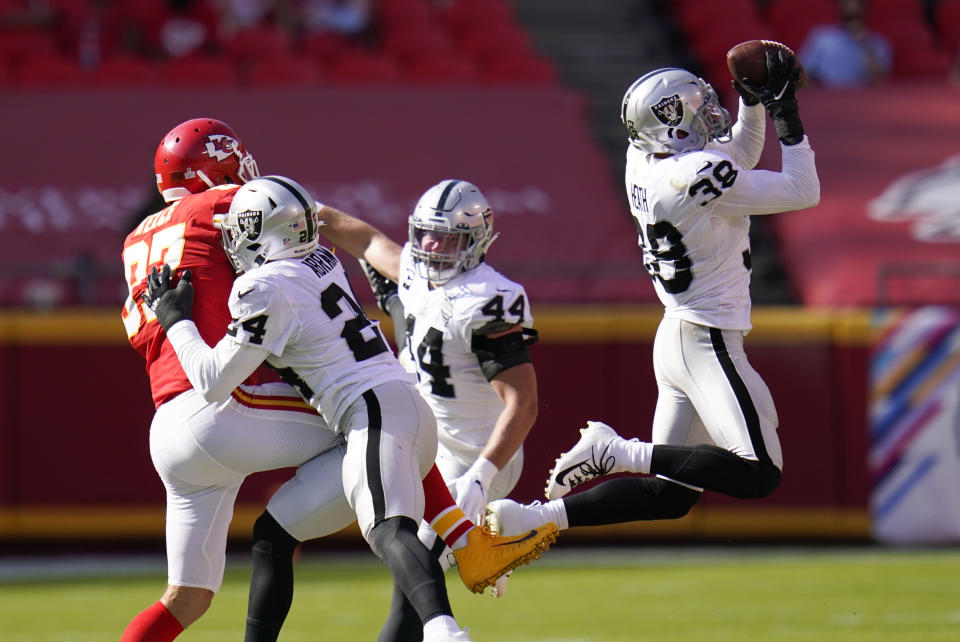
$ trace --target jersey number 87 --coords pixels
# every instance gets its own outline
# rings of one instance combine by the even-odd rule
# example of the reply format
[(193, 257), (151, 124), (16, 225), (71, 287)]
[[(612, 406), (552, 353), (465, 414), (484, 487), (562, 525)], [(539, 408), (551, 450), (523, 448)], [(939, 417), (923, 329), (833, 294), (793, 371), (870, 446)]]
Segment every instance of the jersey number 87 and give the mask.
[[(133, 298), (133, 291), (136, 286), (145, 280), (151, 266), (159, 266), (166, 262), (174, 270), (178, 267), (182, 258), (185, 243), (184, 238), (186, 223), (179, 223), (156, 231), (150, 238), (131, 244), (123, 250), (124, 269), (127, 280), (129, 294), (125, 302), (121, 315), (128, 337), (134, 336), (139, 330), (143, 318), (148, 323), (156, 320), (154, 313), (140, 301)], [(152, 216), (160, 216), (162, 212)]]

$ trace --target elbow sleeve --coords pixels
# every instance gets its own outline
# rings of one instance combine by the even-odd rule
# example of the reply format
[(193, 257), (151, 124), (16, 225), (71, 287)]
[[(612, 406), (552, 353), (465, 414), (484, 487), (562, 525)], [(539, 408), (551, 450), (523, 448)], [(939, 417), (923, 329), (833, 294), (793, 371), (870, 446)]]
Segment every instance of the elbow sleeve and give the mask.
[(472, 350), (477, 358), (485, 378), (489, 381), (501, 372), (518, 365), (532, 361), (527, 347), (538, 340), (537, 331), (523, 327), (522, 331), (510, 333), (493, 338), (483, 335), (475, 335), (472, 340)]

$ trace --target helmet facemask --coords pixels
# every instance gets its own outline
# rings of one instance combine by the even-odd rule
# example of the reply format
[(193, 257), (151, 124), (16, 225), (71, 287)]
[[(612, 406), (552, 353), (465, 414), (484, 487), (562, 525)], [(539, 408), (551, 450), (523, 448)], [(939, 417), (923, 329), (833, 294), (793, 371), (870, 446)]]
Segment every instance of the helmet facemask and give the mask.
[(418, 202), (409, 220), (409, 239), (411, 247), (411, 254), (419, 276), (435, 284), (443, 284), (462, 272), (474, 268), (482, 262), (489, 247), (497, 236), (493, 234), (493, 213), (485, 198), (475, 186), (464, 181), (447, 180), (429, 189)]
[(704, 137), (706, 142), (716, 140), (721, 143), (730, 142), (731, 136), (732, 120), (728, 111), (720, 105), (718, 97), (712, 86), (701, 79), (698, 79), (705, 99), (703, 103), (697, 110), (694, 116), (693, 125)]
[(259, 245), (249, 239), (252, 235), (240, 221), (237, 216), (225, 215), (215, 215), (214, 224), (221, 232), (220, 240), (225, 253), (237, 274), (241, 274), (264, 262), (257, 252)]
[[(492, 238), (485, 243), (484, 239), (488, 236), (485, 227), (463, 230), (452, 229), (444, 223), (424, 221), (419, 221), (411, 224), (410, 229), (411, 252), (420, 276), (438, 284), (444, 283), (460, 273), (474, 267), (480, 263)], [(429, 250), (424, 248), (424, 240), (433, 244)]]

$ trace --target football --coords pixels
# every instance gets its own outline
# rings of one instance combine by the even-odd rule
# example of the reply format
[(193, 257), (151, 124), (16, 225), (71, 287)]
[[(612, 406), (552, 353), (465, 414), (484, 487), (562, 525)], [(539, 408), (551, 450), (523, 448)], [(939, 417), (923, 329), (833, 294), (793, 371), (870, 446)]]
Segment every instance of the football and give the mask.
[[(761, 86), (767, 82), (768, 76), (765, 57), (767, 51), (780, 49), (795, 57), (794, 53), (789, 47), (782, 43), (776, 41), (761, 39), (744, 41), (728, 50), (726, 58), (728, 68), (733, 78), (737, 80), (746, 78)], [(801, 89), (806, 82), (806, 75), (799, 61), (795, 58), (797, 67), (801, 71), (794, 89)]]

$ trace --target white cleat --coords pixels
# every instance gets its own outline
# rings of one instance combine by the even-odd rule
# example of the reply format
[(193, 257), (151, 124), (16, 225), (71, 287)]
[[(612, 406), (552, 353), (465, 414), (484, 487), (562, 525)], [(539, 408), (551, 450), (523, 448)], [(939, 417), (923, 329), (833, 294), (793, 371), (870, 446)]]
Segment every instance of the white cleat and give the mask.
[(525, 505), (509, 499), (501, 499), (488, 504), (486, 510), (486, 523), (493, 532), (506, 537), (520, 535), (531, 531), (546, 521), (542, 511), (542, 504), (538, 501)]
[(601, 422), (589, 421), (587, 427), (580, 430), (581, 438), (570, 450), (561, 454), (549, 474), (544, 495), (551, 500), (561, 498), (578, 486), (605, 474), (616, 472), (616, 459), (610, 451), (613, 441), (622, 439), (613, 428)]

